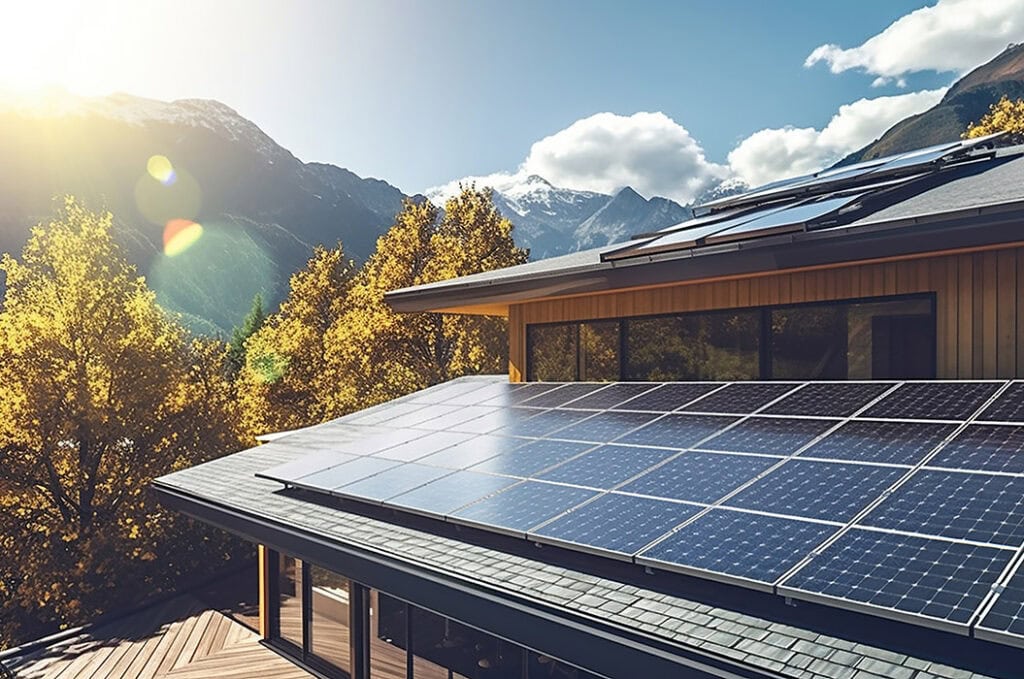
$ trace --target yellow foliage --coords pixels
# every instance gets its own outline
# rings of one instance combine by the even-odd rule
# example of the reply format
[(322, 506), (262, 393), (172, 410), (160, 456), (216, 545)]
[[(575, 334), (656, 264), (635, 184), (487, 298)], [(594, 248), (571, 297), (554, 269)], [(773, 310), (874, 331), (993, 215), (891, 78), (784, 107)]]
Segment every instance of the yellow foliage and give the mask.
[(1024, 140), (1024, 98), (1011, 101), (1004, 95), (999, 101), (991, 106), (989, 111), (978, 123), (971, 123), (963, 134), (963, 139), (975, 138), (1003, 131), (1009, 132), (1014, 143), (1018, 143)]

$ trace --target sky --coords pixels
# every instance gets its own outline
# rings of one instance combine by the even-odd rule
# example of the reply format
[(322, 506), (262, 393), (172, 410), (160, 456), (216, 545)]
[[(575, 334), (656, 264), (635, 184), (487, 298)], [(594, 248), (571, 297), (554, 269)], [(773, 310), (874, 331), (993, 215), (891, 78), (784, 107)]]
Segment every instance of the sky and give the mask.
[(897, 120), (933, 106), (956, 78), (1024, 37), (1024, 0), (836, 0), (635, 2), (516, 0), (381, 0), (117, 1), (37, 0), (31, 3), (5, 0), (0, 35), (0, 92), (59, 87), (87, 96), (121, 92), (158, 99), (213, 98), (233, 107), (304, 161), (332, 162), (365, 176), (382, 178), (411, 194), (472, 175), (498, 182), (534, 172), (558, 185), (609, 192), (628, 183), (645, 195), (664, 195), (686, 202), (711, 184), (733, 177), (755, 184), (825, 166), (872, 140)]

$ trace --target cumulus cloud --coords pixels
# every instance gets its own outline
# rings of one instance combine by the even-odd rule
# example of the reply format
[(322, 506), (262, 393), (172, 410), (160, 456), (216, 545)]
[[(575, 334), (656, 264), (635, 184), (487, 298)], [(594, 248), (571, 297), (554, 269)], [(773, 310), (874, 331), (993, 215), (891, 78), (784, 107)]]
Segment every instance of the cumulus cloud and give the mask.
[(646, 197), (663, 196), (687, 204), (703, 191), (729, 175), (728, 167), (708, 161), (702, 148), (686, 129), (663, 113), (640, 112), (627, 116), (604, 112), (578, 120), (566, 128), (534, 143), (527, 157), (515, 172), (469, 177), (427, 190), (427, 195), (438, 202), (456, 193), (459, 182), (473, 181), (479, 186), (489, 186), (500, 192), (508, 192), (530, 175), (539, 175), (555, 186), (610, 194), (628, 185)]
[(834, 74), (856, 69), (878, 76), (872, 86), (881, 86), (895, 80), (899, 85), (900, 76), (917, 71), (964, 72), (992, 58), (1010, 43), (1024, 40), (1024, 4), (1018, 0), (939, 0), (934, 6), (924, 7), (902, 17), (857, 47), (843, 48), (834, 44), (825, 44), (818, 47), (806, 58), (805, 66), (810, 67), (824, 61)]
[(938, 103), (946, 90), (942, 88), (899, 95), (860, 100), (842, 106), (823, 129), (786, 127), (760, 130), (745, 139), (728, 154), (729, 167), (738, 176), (751, 185), (758, 185), (786, 177), (813, 172), (833, 163), (876, 139), (895, 123), (909, 116), (923, 111)]

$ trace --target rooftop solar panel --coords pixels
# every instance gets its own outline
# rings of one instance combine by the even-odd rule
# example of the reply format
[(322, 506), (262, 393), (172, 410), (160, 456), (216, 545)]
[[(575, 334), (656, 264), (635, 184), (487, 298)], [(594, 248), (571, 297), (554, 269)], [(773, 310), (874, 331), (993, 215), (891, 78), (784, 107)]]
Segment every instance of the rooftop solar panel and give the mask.
[(867, 607), (876, 613), (938, 627), (953, 628), (966, 625), (1014, 554), (1009, 550), (899, 534), (853, 529), (831, 544), (782, 583), (778, 592), (800, 597), (803, 593), (822, 595), (836, 604), (856, 608)]
[(608, 384), (583, 383), (569, 383), (552, 390), (539, 394), (520, 403), (525, 406), (545, 408), (563, 406), (575, 400), (609, 386)]
[(594, 444), (555, 440), (541, 440), (526, 442), (519, 440), (523, 445), (511, 451), (500, 454), (473, 466), (472, 470), (519, 477), (529, 477), (578, 455), (594, 447)]
[(517, 388), (506, 393), (491, 397), (479, 403), (481, 405), (487, 405), (505, 407), (517, 405), (546, 392), (548, 392), (563, 386), (559, 383), (539, 382), (531, 382), (533, 383), (522, 384)]
[(702, 507), (695, 505), (609, 493), (599, 496), (594, 500), (578, 507), (562, 517), (544, 525), (530, 535), (534, 538), (578, 545), (587, 548), (626, 555), (632, 555), (667, 532), (666, 527), (674, 527), (696, 514)]
[(780, 458), (687, 451), (670, 460), (661, 466), (626, 484), (619, 489), (623, 492), (701, 503), (713, 503), (738, 487), (753, 479), (770, 467), (779, 462)]
[(426, 484), (450, 473), (448, 470), (413, 463), (391, 467), (373, 475), (342, 485), (334, 490), (334, 494), (374, 502), (382, 502), (387, 499)]
[(280, 481), (297, 479), (309, 474), (333, 467), (356, 458), (355, 455), (331, 451), (323, 451), (323, 452), (307, 454), (290, 462), (273, 467), (261, 472), (256, 473), (257, 477)]
[(517, 482), (517, 479), (467, 471), (456, 471), (448, 475), (409, 491), (390, 498), (387, 502), (388, 506), (443, 518), (461, 507), (498, 492)]
[(808, 384), (779, 401), (766, 408), (763, 412), (767, 414), (813, 416), (836, 417), (845, 417), (850, 416), (893, 387), (895, 383), (879, 382), (824, 382)]
[(532, 417), (514, 421), (492, 432), (500, 435), (534, 437), (541, 437), (549, 435), (559, 430), (586, 419), (594, 415), (597, 411), (578, 411), (553, 409), (544, 411)]
[(610, 442), (648, 423), (661, 416), (653, 413), (623, 412), (605, 412), (597, 416), (569, 426), (556, 432), (554, 436), (564, 439), (601, 443)]
[(617, 442), (640, 445), (682, 449), (695, 445), (732, 424), (738, 418), (726, 416), (678, 414), (666, 414), (642, 427), (622, 436)]
[(992, 382), (909, 382), (902, 385), (864, 412), (861, 416), (873, 418), (898, 419), (947, 420), (964, 420), (976, 412), (997, 390), (1002, 385)]
[(772, 206), (760, 210), (748, 211), (736, 216), (681, 230), (676, 230), (645, 243), (638, 244), (632, 247), (603, 254), (603, 259), (617, 259), (677, 250), (703, 245), (708, 239), (716, 234), (747, 223), (760, 217), (765, 217), (784, 209), (787, 206)]
[(802, 203), (758, 217), (710, 235), (704, 240), (708, 244), (713, 244), (745, 239), (757, 236), (763, 236), (803, 230), (806, 223), (819, 221), (835, 213), (857, 201), (863, 195), (858, 193), (854, 195), (829, 198)]
[(649, 391), (658, 385), (647, 383), (624, 382), (612, 384), (605, 388), (585, 396), (572, 402), (570, 406), (575, 409), (605, 409), (612, 408), (626, 401)]
[(359, 457), (339, 465), (330, 467), (301, 477), (293, 480), (294, 485), (329, 493), (334, 489), (360, 479), (368, 477), (399, 465), (399, 462), (373, 457)]
[(742, 421), (733, 427), (700, 444), (700, 449), (734, 452), (758, 453), (774, 455), (790, 455), (839, 423), (834, 420), (758, 417), (754, 416)]
[(454, 513), (450, 518), (499, 531), (524, 534), (530, 529), (567, 511), (598, 494), (596, 491), (535, 481), (524, 481), (492, 496), (468, 506)]
[(544, 480), (605, 489), (610, 489), (664, 461), (676, 453), (662, 449), (627, 446), (605, 445), (562, 463), (537, 477)]
[(522, 446), (524, 441), (519, 439), (487, 435), (475, 436), (463, 434), (458, 435), (467, 437), (417, 459), (423, 464), (454, 469), (460, 469), (475, 465), (501, 454), (511, 452)]
[(617, 405), (612, 408), (617, 409), (660, 412), (671, 412), (721, 387), (722, 383), (670, 383), (661, 385), (656, 388)]
[(907, 471), (901, 468), (800, 460), (794, 460), (782, 465), (726, 501), (726, 505), (772, 513), (844, 522), (851, 520)]
[(457, 426), (488, 415), (492, 416), (501, 413), (499, 408), (491, 406), (470, 406), (459, 406), (455, 411), (436, 418), (417, 423), (413, 428), (433, 430), (447, 430)]
[(1017, 547), (1024, 543), (1024, 477), (925, 470), (916, 473), (862, 520), (860, 524), (902, 531)]
[(679, 408), (680, 411), (731, 414), (747, 414), (755, 412), (766, 405), (801, 385), (791, 383), (773, 382), (735, 382), (704, 397)]
[[(448, 426), (449, 430), (459, 432), (480, 434), (487, 433), (502, 429), (517, 427), (526, 421), (545, 412), (545, 410), (521, 407), (504, 407), (458, 423)], [(418, 428), (426, 428), (422, 423)]]
[(838, 530), (838, 526), (720, 509), (715, 509), (685, 525), (664, 540), (641, 552), (637, 559), (638, 563), (683, 570), (695, 569), (761, 583), (768, 586), (798, 563), (810, 552)]
[(808, 457), (888, 464), (915, 465), (957, 429), (956, 425), (949, 424), (850, 420), (822, 439), (798, 454), (802, 457)]
[[(975, 636), (1001, 641), (1005, 641), (1007, 636), (1011, 638), (1011, 643), (1018, 646), (1024, 646), (1024, 572), (1019, 566), (1017, 571), (1008, 581), (978, 625)], [(985, 630), (997, 633), (996, 635), (986, 634)]]
[(1024, 426), (994, 425), (969, 425), (958, 434), (932, 458), (928, 462), (928, 466), (934, 467), (1024, 474)]
[(410, 462), (427, 456), (434, 452), (457, 446), (473, 438), (472, 434), (449, 431), (438, 431), (428, 433), (424, 432), (422, 436), (373, 452), (374, 456), (402, 462)]
[(1006, 422), (1019, 422), (1024, 423), (1024, 382), (1018, 382), (1013, 384), (1005, 391), (988, 407), (981, 413), (977, 419), (983, 421)]

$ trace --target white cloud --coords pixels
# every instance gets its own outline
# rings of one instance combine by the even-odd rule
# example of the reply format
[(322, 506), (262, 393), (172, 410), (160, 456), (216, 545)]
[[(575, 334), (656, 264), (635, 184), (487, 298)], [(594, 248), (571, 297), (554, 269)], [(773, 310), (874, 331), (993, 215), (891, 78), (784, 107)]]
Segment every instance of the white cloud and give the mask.
[(455, 193), (459, 182), (475, 181), (478, 186), (490, 186), (502, 192), (531, 175), (539, 175), (555, 186), (610, 194), (625, 186), (631, 187), (646, 197), (663, 196), (688, 204), (700, 193), (729, 175), (728, 168), (708, 161), (701, 147), (688, 131), (663, 113), (640, 112), (627, 116), (605, 112), (578, 120), (566, 128), (534, 143), (527, 157), (515, 173), (497, 173), (485, 176), (469, 177), (427, 190), (427, 195), (437, 202)]
[(1024, 3), (1019, 0), (939, 0), (934, 6), (924, 7), (902, 17), (857, 47), (845, 49), (832, 43), (818, 46), (807, 58), (804, 65), (809, 68), (820, 62), (827, 63), (833, 74), (855, 69), (878, 76), (872, 86), (880, 86), (909, 73), (920, 71), (933, 71), (962, 73), (990, 59), (1012, 42), (1024, 40)]
[(728, 154), (729, 165), (733, 172), (751, 185), (757, 185), (783, 178), (816, 171), (835, 162), (879, 137), (892, 125), (908, 116), (925, 110), (938, 103), (946, 89), (937, 89), (871, 99), (862, 99), (842, 106), (823, 129), (786, 127), (760, 130), (745, 139)]

